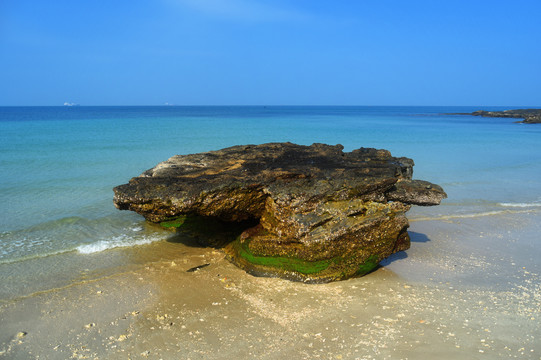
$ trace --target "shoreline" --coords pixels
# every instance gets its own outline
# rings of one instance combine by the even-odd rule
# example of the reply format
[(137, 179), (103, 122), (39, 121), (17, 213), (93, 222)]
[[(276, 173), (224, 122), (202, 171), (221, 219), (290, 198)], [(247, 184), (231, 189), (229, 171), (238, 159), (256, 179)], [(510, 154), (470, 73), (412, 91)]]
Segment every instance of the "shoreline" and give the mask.
[[(92, 273), (68, 286), (0, 304), (0, 355), (12, 359), (45, 358), (92, 358), (107, 359), (150, 358), (218, 359), (231, 357), (273, 359), (287, 357), (308, 359), (313, 358), (370, 359), (399, 358), (419, 359), (429, 357), (455, 359), (484, 357), (539, 358), (541, 353), (539, 316), (541, 301), (539, 251), (533, 235), (540, 231), (539, 214), (503, 214), (492, 217), (421, 221), (411, 223), (412, 247), (385, 260), (380, 268), (364, 277), (326, 284), (306, 284), (274, 278), (258, 278), (247, 274), (227, 261), (221, 251), (196, 246), (188, 239), (155, 243), (134, 248), (117, 249), (97, 254), (95, 258), (125, 257), (124, 265)], [(187, 270), (207, 263), (211, 264), (192, 272)]]

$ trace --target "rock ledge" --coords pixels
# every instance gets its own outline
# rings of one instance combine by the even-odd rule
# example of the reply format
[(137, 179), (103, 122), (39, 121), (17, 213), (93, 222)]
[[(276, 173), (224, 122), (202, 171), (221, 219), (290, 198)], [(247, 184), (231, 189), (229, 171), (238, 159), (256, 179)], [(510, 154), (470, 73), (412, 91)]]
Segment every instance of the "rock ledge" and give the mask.
[(326, 282), (365, 274), (375, 268), (380, 261), (395, 252), (409, 248), (408, 223), (404, 213), (413, 205), (437, 205), (446, 195), (441, 187), (422, 180), (412, 180), (413, 160), (406, 158), (392, 157), (389, 151), (363, 148), (346, 153), (341, 145), (316, 144), (305, 146), (288, 143), (237, 146), (204, 153), (175, 156), (114, 189), (114, 204), (120, 210), (132, 210), (144, 216), (147, 220), (180, 230), (195, 232), (206, 243), (222, 247), (232, 262), (254, 275), (273, 276), (308, 282)]
[(485, 117), (494, 117), (507, 118), (524, 119), (521, 121), (516, 121), (516, 123), (533, 124), (537, 124), (541, 123), (541, 109), (512, 109), (514, 110), (494, 111), (488, 111), (482, 110), (476, 111), (472, 113), (455, 113), (450, 115), (469, 115)]

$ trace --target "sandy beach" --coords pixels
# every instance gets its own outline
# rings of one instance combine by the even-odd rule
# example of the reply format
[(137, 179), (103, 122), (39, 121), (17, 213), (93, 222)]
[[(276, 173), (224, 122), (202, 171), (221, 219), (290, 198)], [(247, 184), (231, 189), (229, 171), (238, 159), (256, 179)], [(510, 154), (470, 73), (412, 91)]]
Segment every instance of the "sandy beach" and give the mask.
[(489, 360), (512, 359), (541, 360), (541, 59), (540, 32), (541, 1), (334, 1), (203, 0), (111, 1), (104, 4), (93, 1), (0, 0), (0, 135), (0, 360), (130, 359), (199, 360)]
[[(0, 357), (11, 359), (228, 359), (233, 358), (290, 359), (493, 359), (508, 358), (541, 359), (540, 333), (541, 291), (539, 279), (539, 248), (534, 245), (541, 226), (536, 211), (467, 218), (454, 218), (411, 222), (412, 248), (406, 252), (396, 254), (367, 276), (328, 284), (311, 285), (274, 278), (258, 278), (249, 275), (228, 262), (221, 251), (197, 246), (192, 239), (179, 236), (167, 241), (132, 248), (112, 250), (94, 255), (105, 257), (117, 251), (128, 261), (121, 266), (88, 274), (70, 285), (39, 292), (3, 302), (0, 309)], [(211, 264), (191, 272), (186, 271), (204, 264)]]

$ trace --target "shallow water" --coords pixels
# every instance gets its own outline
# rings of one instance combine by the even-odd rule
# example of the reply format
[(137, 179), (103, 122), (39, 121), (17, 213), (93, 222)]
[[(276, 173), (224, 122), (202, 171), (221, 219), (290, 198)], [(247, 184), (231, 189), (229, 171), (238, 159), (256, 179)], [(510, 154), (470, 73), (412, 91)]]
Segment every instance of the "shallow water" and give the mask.
[[(177, 237), (168, 242), (160, 241), (150, 244), (84, 255), (69, 253), (49, 258), (62, 258), (75, 269), (87, 266), (82, 275), (67, 286), (37, 293), (0, 305), (0, 355), (11, 359), (44, 358), (95, 358), (106, 359), (149, 358), (222, 359), (226, 358), (295, 359), (482, 359), (538, 359), (541, 352), (540, 332), (541, 294), (538, 259), (541, 251), (531, 235), (539, 233), (540, 223), (536, 215), (505, 214), (497, 217), (483, 217), (448, 220), (414, 221), (411, 226), (412, 248), (387, 259), (382, 267), (366, 276), (333, 283), (313, 285), (273, 278), (254, 278), (227, 261), (220, 251), (195, 246), (191, 239)], [(187, 270), (205, 264), (211, 264), (193, 272)], [(72, 260), (86, 258), (85, 264)]]
[[(166, 239), (171, 234), (145, 223), (137, 214), (117, 211), (112, 204), (112, 188), (173, 155), (206, 151), (239, 144), (287, 141), (308, 145), (315, 142), (344, 145), (347, 152), (360, 147), (387, 148), (395, 156), (406, 156), (415, 159), (414, 177), (442, 185), (450, 197), (439, 206), (426, 208), (414, 207), (407, 216), (413, 221), (447, 221), (512, 214), (517, 217), (540, 213), (541, 209), (541, 154), (538, 150), (541, 126), (515, 124), (509, 119), (496, 119), (442, 114), (478, 110), (472, 107), (22, 107), (2, 107), (0, 111), (0, 192), (2, 199), (0, 206), (0, 259), (3, 274), (16, 273), (12, 284), (25, 284), (29, 292), (68, 283), (85, 271), (83, 267), (71, 265), (92, 261), (91, 255), (111, 248), (136, 246)], [(24, 292), (16, 285), (3, 287), (2, 297), (21, 296)], [(53, 269), (54, 276), (43, 269)]]

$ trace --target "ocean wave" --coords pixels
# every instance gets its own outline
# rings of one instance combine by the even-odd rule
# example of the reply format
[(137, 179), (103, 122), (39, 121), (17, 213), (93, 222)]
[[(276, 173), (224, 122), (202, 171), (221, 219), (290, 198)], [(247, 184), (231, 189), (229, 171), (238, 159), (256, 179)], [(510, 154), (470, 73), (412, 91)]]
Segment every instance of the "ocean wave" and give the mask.
[(541, 207), (541, 202), (535, 202), (531, 203), (499, 203), (497, 204), (503, 207), (513, 207), (520, 208), (537, 207)]
[(0, 264), (6, 264), (58, 255), (75, 251), (84, 254), (94, 253), (117, 247), (124, 247), (140, 245), (163, 239), (165, 234), (155, 229), (149, 228), (141, 220), (128, 216), (124, 216), (116, 215), (93, 219), (89, 219), (75, 216), (62, 218), (49, 221), (18, 230), (0, 232)]
[(149, 244), (158, 241), (165, 239), (163, 236), (145, 236), (141, 238), (133, 238), (127, 235), (120, 235), (108, 240), (99, 240), (95, 242), (81, 245), (75, 247), (59, 249), (45, 252), (28, 254), (17, 257), (13, 257), (12, 253), (5, 251), (0, 251), (0, 265), (3, 265), (49, 257), (50, 256), (56, 256), (73, 252), (77, 252), (84, 255), (97, 253), (116, 248), (129, 247)]
[(74, 251), (74, 249), (60, 249), (56, 251), (45, 252), (41, 253), (32, 253), (24, 256), (16, 257), (11, 257), (12, 254), (4, 251), (0, 252), (0, 265), (14, 264), (15, 263), (31, 260), (45, 258), (51, 256), (60, 255)]
[(120, 235), (108, 240), (100, 240), (96, 242), (88, 244), (81, 245), (76, 248), (77, 251), (82, 254), (91, 254), (96, 253), (115, 248), (128, 247), (143, 245), (149, 244), (156, 241), (162, 240), (164, 236), (152, 236), (148, 237), (146, 236), (138, 239), (125, 235)]
[(410, 222), (423, 221), (428, 221), (447, 220), (458, 219), (475, 218), (480, 217), (495, 216), (505, 214), (514, 214), (535, 213), (540, 211), (531, 209), (529, 210), (500, 210), (481, 212), (476, 213), (458, 214), (454, 214), (442, 215), (431, 217), (424, 217), (410, 218), (409, 220)]

